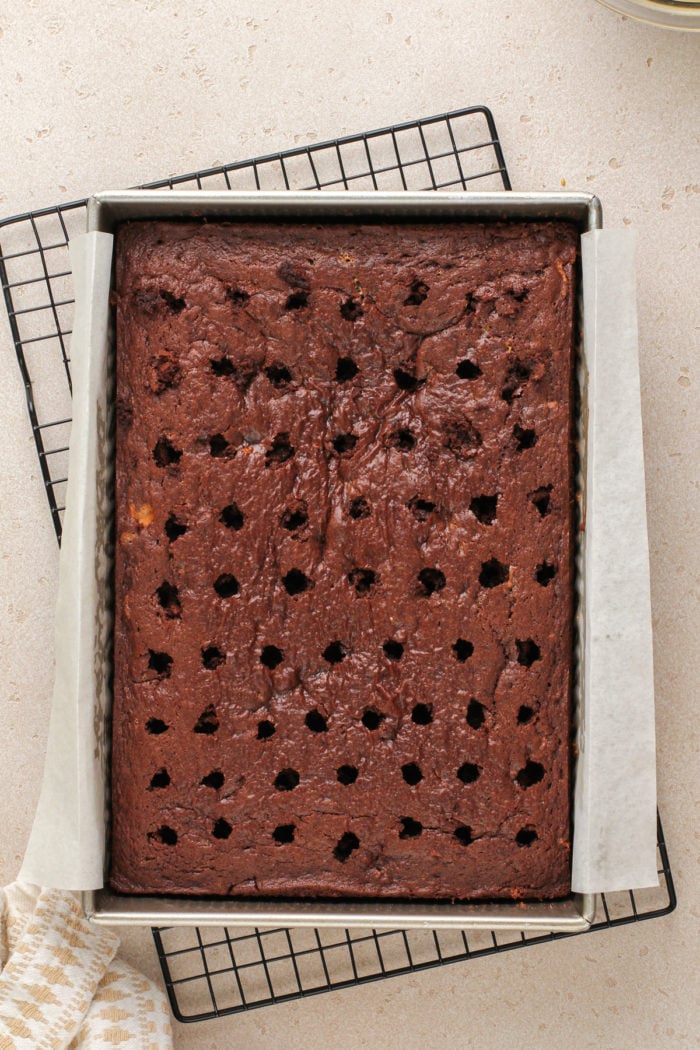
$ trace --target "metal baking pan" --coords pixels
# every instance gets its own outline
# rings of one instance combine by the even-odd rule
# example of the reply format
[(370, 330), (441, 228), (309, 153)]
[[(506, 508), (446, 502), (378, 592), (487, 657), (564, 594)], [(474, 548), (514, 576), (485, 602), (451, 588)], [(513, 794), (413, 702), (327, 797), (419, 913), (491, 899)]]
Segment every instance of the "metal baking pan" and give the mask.
[[(583, 193), (483, 193), (287, 192), (125, 191), (99, 194), (88, 200), (87, 231), (112, 232), (121, 221), (138, 219), (180, 219), (332, 221), (364, 221), (370, 218), (390, 221), (565, 220), (575, 223), (582, 232), (602, 228), (602, 208), (596, 196)], [(233, 900), (147, 896), (125, 896), (103, 889), (82, 893), (85, 912), (96, 922), (110, 925), (292, 927), (454, 928), (517, 929), (528, 931), (582, 932), (592, 925), (596, 896), (577, 894), (552, 902), (507, 901), (462, 903), (361, 900), (315, 901)], [(582, 679), (584, 640), (583, 548), (580, 542), (577, 554), (578, 608), (576, 620), (574, 707), (575, 725), (580, 726), (584, 691)], [(583, 340), (583, 297), (579, 291), (577, 329), (582, 334), (579, 349), (579, 441), (582, 462), (578, 482), (580, 500), (584, 503), (587, 403), (587, 373)]]

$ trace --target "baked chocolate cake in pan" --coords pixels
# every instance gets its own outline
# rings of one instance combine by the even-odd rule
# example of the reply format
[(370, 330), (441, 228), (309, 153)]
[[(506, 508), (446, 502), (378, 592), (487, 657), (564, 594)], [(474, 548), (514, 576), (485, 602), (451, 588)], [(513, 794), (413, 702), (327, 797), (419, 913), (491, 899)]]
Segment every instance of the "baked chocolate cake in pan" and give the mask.
[(333, 225), (148, 221), (121, 225), (116, 244), (117, 414), (116, 504), (117, 514), (115, 664), (112, 769), (111, 887), (124, 893), (385, 898), (556, 898), (570, 892), (570, 749), (573, 589), (572, 367), (577, 230), (568, 224), (548, 222)]

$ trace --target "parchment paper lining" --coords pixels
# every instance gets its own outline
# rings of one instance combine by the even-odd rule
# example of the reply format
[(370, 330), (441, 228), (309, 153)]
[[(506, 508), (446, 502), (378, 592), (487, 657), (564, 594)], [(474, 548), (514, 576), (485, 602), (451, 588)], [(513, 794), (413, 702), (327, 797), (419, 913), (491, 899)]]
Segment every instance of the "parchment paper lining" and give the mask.
[[(592, 893), (657, 885), (654, 709), (650, 597), (638, 359), (633, 235), (631, 231), (597, 230), (582, 235), (586, 362), (589, 378), (588, 454), (585, 547), (585, 701), (581, 719), (575, 792), (572, 887), (575, 892)], [(57, 667), (44, 780), (20, 879), (41, 885), (76, 890), (100, 889), (103, 884), (105, 840), (105, 742), (107, 705), (105, 674), (109, 626), (105, 613), (109, 553), (102, 545), (101, 531), (108, 510), (109, 458), (107, 454), (109, 297), (113, 239), (109, 233), (88, 233), (71, 241), (76, 307), (71, 351), (74, 391), (69, 477), (60, 562), (56, 625)]]

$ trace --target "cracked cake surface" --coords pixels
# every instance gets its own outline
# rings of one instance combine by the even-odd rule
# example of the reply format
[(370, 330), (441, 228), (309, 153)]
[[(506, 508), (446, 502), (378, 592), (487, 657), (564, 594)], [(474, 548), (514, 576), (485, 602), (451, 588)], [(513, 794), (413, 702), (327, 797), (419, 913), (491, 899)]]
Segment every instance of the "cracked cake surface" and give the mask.
[(299, 224), (150, 222), (123, 223), (116, 239), (117, 446), (116, 450), (115, 661), (112, 748), (111, 888), (127, 893), (309, 897), (478, 898), (554, 898), (570, 892), (570, 750), (573, 590), (572, 370), (577, 231), (566, 223)]

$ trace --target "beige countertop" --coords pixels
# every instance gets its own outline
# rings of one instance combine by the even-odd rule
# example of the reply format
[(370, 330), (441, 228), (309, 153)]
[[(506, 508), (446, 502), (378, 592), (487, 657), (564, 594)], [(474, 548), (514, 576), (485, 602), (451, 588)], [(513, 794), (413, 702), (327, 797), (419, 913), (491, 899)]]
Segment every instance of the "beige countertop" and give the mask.
[[(289, 3), (155, 0), (22, 0), (0, 12), (1, 91), (0, 216), (136, 183), (478, 103), (492, 107), (515, 189), (592, 189), (603, 201), (607, 226), (632, 225), (638, 232), (640, 350), (655, 640), (659, 798), (680, 904), (673, 916), (191, 1026), (176, 1026), (177, 1047), (403, 1047), (656, 1048), (698, 1046), (700, 1029), (692, 949), (698, 926), (697, 859), (691, 816), (697, 797), (697, 720), (691, 692), (700, 675), (698, 663), (698, 258), (700, 37), (670, 33), (621, 18), (590, 0), (448, 0), (428, 5), (422, 0)], [(57, 550), (26, 411), (23, 390), (3, 309), (0, 321), (1, 440), (0, 513), (0, 885), (16, 878), (39, 791), (52, 681), (52, 610), (56, 584)], [(148, 931), (125, 931), (123, 955), (154, 977), (159, 970)]]

